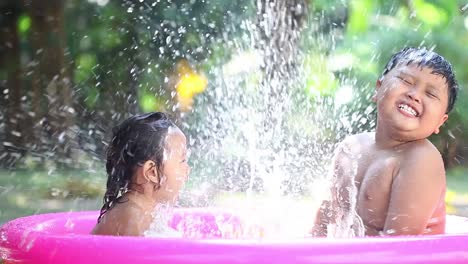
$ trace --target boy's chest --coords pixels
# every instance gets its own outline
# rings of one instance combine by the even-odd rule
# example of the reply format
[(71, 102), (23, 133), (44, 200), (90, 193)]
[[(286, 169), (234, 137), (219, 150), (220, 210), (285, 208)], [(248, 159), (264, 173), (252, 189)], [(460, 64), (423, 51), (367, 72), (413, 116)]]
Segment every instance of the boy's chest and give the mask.
[(397, 171), (398, 159), (396, 158), (377, 154), (367, 160), (360, 161), (356, 177), (356, 182), (358, 190), (357, 201), (357, 211), (363, 220), (365, 224), (370, 222), (371, 225), (378, 228), (382, 227), (385, 221), (390, 196), (393, 174)]

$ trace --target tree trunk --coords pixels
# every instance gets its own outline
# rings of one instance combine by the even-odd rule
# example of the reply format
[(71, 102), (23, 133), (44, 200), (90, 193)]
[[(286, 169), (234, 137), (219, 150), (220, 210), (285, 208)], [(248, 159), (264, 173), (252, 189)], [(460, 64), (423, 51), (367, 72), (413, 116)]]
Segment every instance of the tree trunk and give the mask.
[(298, 43), (301, 30), (308, 6), (305, 0), (257, 0), (257, 19), (258, 17), (257, 29), (259, 44), (259, 49), (262, 53), (264, 60), (263, 66), (266, 73), (267, 79), (274, 79), (281, 75), (290, 75), (290, 71), (294, 71), (297, 66), (296, 63), (298, 52)]
[(281, 116), (287, 105), (278, 102), (284, 102), (290, 95), (292, 90), (292, 86), (296, 83), (295, 79), (298, 75), (298, 71), (299, 37), (308, 7), (306, 0), (257, 0), (257, 7), (257, 47), (263, 59), (262, 68), (265, 75), (261, 84), (261, 90), (267, 92), (264, 96), (265, 100), (265, 107), (264, 111), (269, 115), (266, 117), (267, 123), (264, 127), (265, 130), (270, 130), (274, 127), (280, 125), (281, 121), (278, 117)]
[(19, 36), (17, 29), (17, 21), (21, 10), (17, 1), (6, 1), (0, 8), (0, 12), (2, 15), (0, 27), (0, 68), (6, 69), (3, 75), (6, 77), (1, 95), (4, 109), (5, 130), (3, 145), (5, 152), (0, 157), (0, 163), (7, 167), (14, 166), (24, 153), (24, 149), (22, 145), (22, 136), (23, 130), (21, 125), (24, 118), (23, 112), (21, 106), (22, 89), (21, 84), (21, 64), (20, 59)]
[(73, 128), (74, 122), (74, 110), (72, 106), (72, 92), (69, 66), (66, 62), (65, 51), (64, 8), (64, 4), (62, 0), (51, 0), (47, 1), (31, 0), (28, 7), (32, 21), (33, 31), (31, 34), (32, 50), (34, 60), (32, 88), (33, 90), (33, 110), (37, 115), (35, 119), (36, 123), (40, 124), (39, 129), (42, 147), (37, 150), (41, 150), (45, 147), (51, 154), (56, 155), (55, 160), (63, 164), (70, 164), (70, 159), (72, 149), (75, 145)]
[(48, 82), (47, 77), (44, 73), (46, 66), (46, 59), (44, 55), (45, 51), (43, 47), (47, 47), (46, 40), (47, 25), (44, 11), (33, 10), (36, 6), (29, 6), (29, 13), (32, 20), (30, 39), (32, 54), (32, 61), (30, 64), (30, 69), (32, 73), (31, 78), (31, 109), (33, 113), (31, 125), (32, 125), (33, 135), (32, 151), (36, 151), (38, 147), (42, 147), (41, 139), (42, 139), (43, 130), (42, 123), (45, 122), (45, 118), (47, 110), (47, 98), (45, 92), (45, 88)]
[[(299, 54), (299, 43), (303, 22), (306, 16), (307, 6), (306, 0), (257, 0), (257, 19), (255, 30), (256, 37), (255, 41), (257, 50), (262, 58), (262, 69), (263, 75), (259, 89), (259, 98), (256, 104), (260, 106), (259, 112), (261, 121), (257, 125), (258, 137), (257, 148), (261, 149), (263, 153), (261, 169), (267, 175), (276, 175), (277, 179), (268, 180), (283, 185), (285, 179), (279, 171), (283, 161), (282, 155), (287, 137), (285, 121), (289, 113), (292, 96), (296, 91), (299, 74), (298, 66), (300, 61)], [(277, 192), (275, 185), (264, 185), (266, 192)]]

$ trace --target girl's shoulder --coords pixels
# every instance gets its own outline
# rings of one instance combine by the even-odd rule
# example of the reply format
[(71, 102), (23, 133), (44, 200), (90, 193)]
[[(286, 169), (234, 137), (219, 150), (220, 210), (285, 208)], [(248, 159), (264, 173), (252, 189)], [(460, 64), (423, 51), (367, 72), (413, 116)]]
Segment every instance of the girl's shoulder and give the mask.
[(126, 236), (141, 236), (144, 231), (145, 227), (145, 212), (143, 212), (142, 208), (133, 202), (129, 201), (127, 202), (122, 202), (118, 203), (111, 209), (105, 213), (101, 219), (100, 223), (97, 224), (92, 233), (95, 234), (107, 235)]

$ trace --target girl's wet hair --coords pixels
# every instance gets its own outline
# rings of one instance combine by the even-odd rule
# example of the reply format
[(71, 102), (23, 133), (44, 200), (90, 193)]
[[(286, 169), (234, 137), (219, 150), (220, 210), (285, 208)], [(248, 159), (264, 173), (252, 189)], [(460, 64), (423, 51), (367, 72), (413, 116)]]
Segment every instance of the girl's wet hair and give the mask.
[(407, 65), (412, 64), (416, 64), (420, 67), (426, 67), (431, 69), (433, 74), (439, 75), (445, 78), (448, 88), (448, 105), (446, 113), (449, 113), (453, 109), (457, 96), (459, 88), (452, 66), (445, 58), (433, 51), (422, 48), (406, 47), (392, 56), (382, 72), (382, 77), (385, 75), (399, 64), (403, 64)]
[(169, 129), (176, 126), (169, 118), (166, 114), (159, 112), (153, 112), (145, 114), (136, 115), (127, 119), (119, 125), (113, 128), (113, 136), (107, 150), (106, 172), (108, 176), (107, 183), (107, 188), (104, 197), (104, 204), (100, 212), (98, 223), (103, 215), (115, 205), (123, 194), (127, 191), (130, 186), (133, 174), (137, 166), (142, 166), (146, 161), (151, 160), (155, 162), (158, 173), (158, 175), (162, 175), (162, 167), (164, 156), (165, 139)]

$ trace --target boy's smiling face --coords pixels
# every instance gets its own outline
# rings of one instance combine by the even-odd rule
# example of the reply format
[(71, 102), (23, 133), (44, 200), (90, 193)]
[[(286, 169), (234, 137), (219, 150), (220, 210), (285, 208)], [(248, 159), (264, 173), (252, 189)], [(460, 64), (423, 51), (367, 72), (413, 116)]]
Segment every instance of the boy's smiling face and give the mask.
[(448, 104), (448, 88), (444, 77), (431, 73), (432, 69), (425, 67), (422, 68), (415, 64), (401, 64), (394, 68), (381, 79), (377, 83), (376, 92), (372, 100), (377, 101), (378, 115), (378, 125), (383, 127), (391, 133), (396, 135), (399, 140), (416, 140), (426, 138), (435, 133), (439, 133), (439, 129), (448, 117), (446, 113)]

